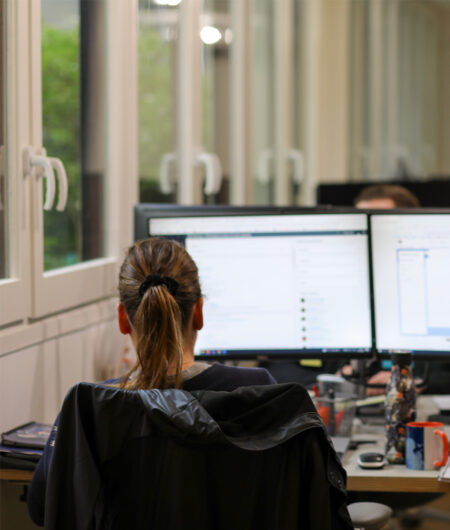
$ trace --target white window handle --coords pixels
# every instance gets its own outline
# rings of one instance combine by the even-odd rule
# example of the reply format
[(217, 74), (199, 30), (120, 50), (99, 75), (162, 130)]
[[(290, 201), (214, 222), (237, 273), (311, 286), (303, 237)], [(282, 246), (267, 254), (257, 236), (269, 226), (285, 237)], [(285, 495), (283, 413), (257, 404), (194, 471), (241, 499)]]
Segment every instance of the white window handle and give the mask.
[(49, 157), (48, 159), (52, 168), (56, 171), (58, 182), (59, 191), (58, 198), (58, 202), (56, 206), (56, 211), (64, 211), (67, 203), (68, 193), (68, 184), (67, 175), (63, 164), (60, 159), (53, 157)]
[[(44, 155), (37, 155), (33, 153), (31, 147), (25, 147), (23, 154), (23, 173), (25, 177), (31, 175), (33, 167), (40, 167), (43, 171), (43, 175), (47, 182), (45, 202), (43, 207), (45, 211), (51, 210), (55, 196), (55, 179), (53, 171), (48, 158)], [(36, 177), (38, 178), (42, 176), (42, 172), (37, 172)]]
[(271, 181), (270, 174), (270, 165), (274, 155), (272, 149), (265, 149), (259, 154), (257, 166), (257, 178), (261, 184), (267, 185)]
[(205, 180), (204, 193), (207, 195), (217, 194), (220, 190), (222, 182), (222, 169), (219, 157), (215, 153), (202, 152), (198, 152), (194, 161), (198, 164), (203, 164), (205, 168)]
[(159, 171), (159, 179), (160, 189), (163, 194), (171, 194), (174, 190), (174, 184), (170, 177), (169, 168), (170, 164), (176, 162), (176, 155), (173, 153), (167, 153), (162, 156)]
[(304, 160), (303, 153), (296, 149), (290, 149), (287, 154), (288, 160), (292, 161), (293, 165), (293, 180), (295, 184), (302, 184), (304, 177)]

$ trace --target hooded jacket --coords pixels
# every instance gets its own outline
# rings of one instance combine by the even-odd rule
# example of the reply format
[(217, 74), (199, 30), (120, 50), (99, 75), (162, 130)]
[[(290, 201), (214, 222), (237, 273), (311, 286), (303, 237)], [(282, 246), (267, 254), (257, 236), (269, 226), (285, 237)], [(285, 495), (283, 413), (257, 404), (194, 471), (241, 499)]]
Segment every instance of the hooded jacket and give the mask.
[(352, 529), (346, 506), (345, 474), (331, 445), (325, 429), (305, 389), (297, 384), (243, 387), (231, 392), (168, 390), (125, 390), (80, 382), (70, 390), (62, 407), (57, 439), (47, 481), (45, 508), (45, 529), (120, 529), (227, 530)]

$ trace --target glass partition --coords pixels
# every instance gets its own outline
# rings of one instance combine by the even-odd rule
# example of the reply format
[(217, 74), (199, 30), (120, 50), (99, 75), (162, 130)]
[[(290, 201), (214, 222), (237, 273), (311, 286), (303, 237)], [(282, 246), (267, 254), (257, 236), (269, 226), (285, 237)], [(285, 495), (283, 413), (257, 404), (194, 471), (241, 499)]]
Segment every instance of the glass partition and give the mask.
[(349, 177), (353, 180), (406, 180), (450, 176), (450, 145), (447, 141), (450, 129), (450, 122), (447, 111), (450, 106), (449, 76), (450, 68), (448, 59), (450, 51), (448, 36), (450, 29), (450, 3), (433, 0), (384, 0), (379, 2), (350, 2), (350, 23), (351, 33), (349, 55), (350, 59), (349, 118)]
[(272, 204), (274, 200), (275, 158), (275, 150), (274, 81), (274, 2), (270, 0), (252, 0), (251, 5), (251, 23), (252, 55), (251, 62), (252, 74), (251, 81), (252, 123), (253, 204)]
[[(152, 0), (139, 1), (138, 25), (138, 125), (139, 157), (138, 164), (141, 202), (174, 202), (176, 195), (176, 125), (177, 47), (179, 28), (179, 2), (156, 2)], [(168, 189), (163, 193), (161, 187), (161, 180), (165, 181)]]
[(201, 101), (202, 123), (202, 150), (218, 157), (222, 174), (222, 185), (218, 195), (213, 195), (204, 198), (205, 202), (222, 203), (229, 203), (230, 167), (230, 150), (229, 146), (230, 124), (230, 65), (231, 47), (233, 43), (233, 36), (230, 17), (230, 0), (203, 0), (200, 29), (201, 51)]

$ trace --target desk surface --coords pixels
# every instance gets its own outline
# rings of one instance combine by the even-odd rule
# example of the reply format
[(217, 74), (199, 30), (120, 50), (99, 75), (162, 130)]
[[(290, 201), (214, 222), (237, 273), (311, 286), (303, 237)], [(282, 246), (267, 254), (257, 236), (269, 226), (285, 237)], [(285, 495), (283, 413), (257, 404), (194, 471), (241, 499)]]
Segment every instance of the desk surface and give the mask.
[[(375, 451), (384, 453), (384, 435), (377, 435), (377, 444), (364, 444), (354, 451), (348, 451), (343, 458), (343, 464), (347, 473), (347, 491), (423, 492), (450, 492), (450, 483), (437, 480), (438, 471), (419, 471), (407, 469), (405, 465), (387, 465), (381, 469), (363, 469), (358, 466), (357, 461), (358, 455), (361, 453)], [(360, 439), (368, 439), (367, 435)]]
[(22, 470), (16, 469), (0, 469), (0, 480), (15, 482), (23, 482), (27, 483), (31, 481), (33, 473), (33, 471)]
[[(397, 492), (450, 492), (450, 483), (437, 480), (438, 471), (419, 471), (407, 469), (405, 465), (387, 465), (383, 468), (370, 470), (360, 468), (357, 463), (358, 454), (366, 452), (379, 452), (384, 453), (385, 438), (383, 425), (374, 425), (371, 421), (371, 425), (355, 425), (353, 440), (365, 440), (372, 439), (377, 443), (363, 444), (355, 450), (346, 452), (342, 460), (347, 473), (347, 491), (374, 491)], [(420, 396), (418, 400), (418, 411), (417, 416), (419, 421), (425, 420), (429, 414), (435, 413), (437, 409), (434, 405), (430, 396)], [(446, 425), (444, 429), (450, 437), (450, 426)]]
[[(382, 469), (376, 470), (361, 469), (356, 462), (360, 453), (372, 451), (384, 452), (384, 429), (382, 425), (373, 425), (369, 426), (361, 425), (355, 429), (354, 439), (359, 440), (375, 439), (375, 443), (365, 444), (360, 445), (357, 450), (349, 451), (344, 455), (342, 462), (347, 472), (347, 491), (421, 492), (450, 492), (450, 483), (437, 480), (438, 471), (422, 471), (408, 470), (406, 466), (392, 465), (387, 465)], [(0, 469), (0, 480), (16, 482), (30, 482), (33, 472), (24, 470), (12, 469)], [(422, 396), (419, 400), (418, 419), (425, 419), (428, 414), (434, 412), (430, 397)], [(446, 433), (450, 436), (450, 426), (445, 426)]]

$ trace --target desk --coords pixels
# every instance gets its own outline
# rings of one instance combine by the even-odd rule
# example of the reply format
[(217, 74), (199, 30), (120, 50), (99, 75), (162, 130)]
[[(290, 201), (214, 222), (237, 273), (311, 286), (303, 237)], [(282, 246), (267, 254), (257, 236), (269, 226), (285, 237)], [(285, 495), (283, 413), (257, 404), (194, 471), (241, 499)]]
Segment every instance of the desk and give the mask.
[[(384, 452), (384, 435), (377, 435), (377, 444), (364, 444), (354, 451), (348, 451), (344, 456), (342, 461), (347, 473), (347, 487), (348, 491), (373, 491), (396, 492), (450, 492), (450, 483), (438, 481), (437, 478), (438, 471), (421, 471), (411, 470), (402, 465), (386, 465), (383, 469), (373, 470), (360, 468), (357, 463), (357, 458), (360, 453), (373, 451), (378, 452)], [(371, 435), (370, 438), (375, 438), (375, 435)], [(366, 434), (365, 439), (369, 438)]]
[(26, 470), (12, 469), (0, 469), (0, 480), (4, 481), (15, 482), (22, 482), (29, 483), (31, 480), (33, 475), (33, 471)]
[[(347, 491), (418, 492), (450, 492), (450, 483), (437, 480), (438, 471), (419, 471), (407, 469), (405, 465), (387, 465), (382, 469), (363, 469), (358, 466), (357, 459), (359, 454), (365, 452), (379, 452), (384, 453), (384, 446), (385, 442), (384, 429), (383, 425), (355, 426), (354, 440), (372, 439), (377, 441), (373, 444), (362, 444), (356, 450), (348, 451), (341, 460), (347, 472)], [(437, 412), (430, 396), (419, 396), (418, 401), (418, 411), (417, 416), (419, 421), (425, 420), (429, 414)], [(444, 429), (450, 438), (450, 426), (446, 425)]]
[[(382, 469), (378, 470), (361, 469), (357, 463), (358, 455), (363, 452), (375, 451), (383, 453), (385, 440), (383, 425), (366, 427), (363, 425), (356, 429), (355, 439), (373, 439), (377, 442), (373, 444), (363, 444), (358, 449), (346, 452), (342, 461), (347, 473), (347, 491), (374, 491), (397, 492), (450, 492), (450, 483), (437, 481), (437, 471), (421, 471), (409, 470), (405, 466), (387, 465)], [(32, 471), (13, 469), (0, 469), (0, 480), (14, 482), (30, 482), (33, 475)], [(430, 414), (437, 411), (433, 404), (430, 396), (420, 396), (418, 402), (418, 420), (424, 420)], [(450, 436), (450, 426), (445, 426), (446, 433)]]

